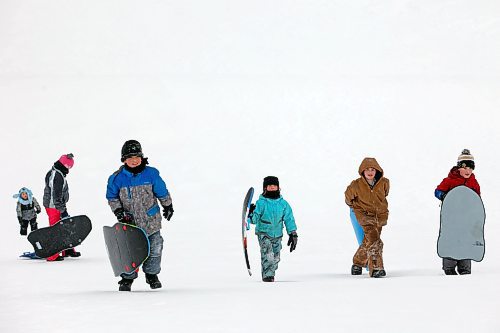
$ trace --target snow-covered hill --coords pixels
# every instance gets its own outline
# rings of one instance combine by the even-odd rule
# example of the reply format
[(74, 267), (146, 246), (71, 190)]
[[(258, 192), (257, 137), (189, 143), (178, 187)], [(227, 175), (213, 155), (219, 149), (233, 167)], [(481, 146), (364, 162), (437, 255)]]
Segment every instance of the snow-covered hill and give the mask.
[[(0, 257), (4, 275), (0, 284), (0, 332), (67, 332), (153, 330), (176, 332), (357, 332), (364, 329), (373, 332), (498, 332), (500, 252), (498, 153), (500, 115), (500, 6), (497, 1), (256, 1), (248, 2), (222, 1), (17, 1), (5, 0), (0, 5), (0, 137), (3, 153), (0, 213), (4, 218)], [(107, 258), (101, 228), (115, 222), (104, 196), (107, 177), (120, 166), (120, 148), (126, 139), (139, 139), (151, 164), (159, 169), (173, 195), (175, 215), (164, 227), (163, 267), (160, 278), (165, 288), (152, 292), (141, 275), (130, 293), (120, 293)], [(41, 201), (44, 175), (61, 153), (75, 153), (75, 165), (68, 177), (71, 198), (68, 207), (70, 214), (88, 214), (95, 228), (81, 247), (82, 258), (53, 263), (20, 260), (16, 257), (31, 246), (18, 232), (13, 194), (26, 185)], [(463, 148), (469, 148), (476, 159), (476, 171), (486, 209), (486, 256), (482, 263), (474, 263), (472, 276), (444, 277), (435, 249), (439, 223), (439, 203), (433, 196), (434, 187), (444, 178)], [(291, 203), (298, 225), (299, 245), (292, 255), (284, 247), (276, 284), (260, 283), (258, 244), (252, 233), (249, 248), (254, 276), (247, 276), (241, 248), (239, 221), (243, 196), (250, 185), (259, 189), (265, 176), (278, 175), (284, 197)], [(343, 194), (364, 156), (377, 157), (391, 183), (389, 224), (382, 233), (387, 278), (377, 280), (349, 275), (356, 244)], [(40, 226), (49, 225), (45, 214), (39, 217)]]

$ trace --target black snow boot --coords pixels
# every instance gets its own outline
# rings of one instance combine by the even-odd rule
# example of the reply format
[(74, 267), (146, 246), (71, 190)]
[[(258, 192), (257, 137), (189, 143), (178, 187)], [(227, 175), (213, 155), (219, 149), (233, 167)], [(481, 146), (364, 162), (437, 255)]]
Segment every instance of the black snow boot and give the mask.
[(119, 286), (120, 284), (119, 291), (131, 291), (131, 286), (134, 280), (130, 279), (121, 278), (123, 279), (118, 282)]
[(444, 271), (445, 275), (457, 275), (457, 273), (454, 268), (452, 269), (445, 269)]
[(378, 278), (386, 276), (386, 273), (384, 269), (379, 269), (381, 270), (373, 270), (372, 275), (371, 273), (371, 277), (376, 278)]
[(80, 257), (81, 253), (74, 250), (76, 249), (71, 248), (72, 249), (68, 249), (64, 251), (64, 257)]
[(263, 277), (263, 282), (274, 282), (274, 276), (269, 276), (267, 277)]
[(157, 274), (150, 274), (146, 273), (146, 281), (150, 286), (151, 289), (157, 289), (162, 287), (162, 285), (158, 278)]
[(352, 265), (351, 270), (351, 275), (361, 275), (362, 273), (362, 267), (357, 265)]
[(466, 269), (458, 269), (458, 274), (463, 275), (471, 274), (471, 271)]

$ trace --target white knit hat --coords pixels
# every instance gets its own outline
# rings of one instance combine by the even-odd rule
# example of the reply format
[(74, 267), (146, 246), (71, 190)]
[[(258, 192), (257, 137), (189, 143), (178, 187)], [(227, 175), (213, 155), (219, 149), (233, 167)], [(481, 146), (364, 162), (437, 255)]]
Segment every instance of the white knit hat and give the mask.
[(472, 154), (471, 156), (470, 150), (466, 149), (463, 149), (462, 153), (458, 156), (457, 162), (457, 166), (461, 168), (467, 167), (471, 167), (469, 168), (473, 169), (475, 168), (474, 158)]

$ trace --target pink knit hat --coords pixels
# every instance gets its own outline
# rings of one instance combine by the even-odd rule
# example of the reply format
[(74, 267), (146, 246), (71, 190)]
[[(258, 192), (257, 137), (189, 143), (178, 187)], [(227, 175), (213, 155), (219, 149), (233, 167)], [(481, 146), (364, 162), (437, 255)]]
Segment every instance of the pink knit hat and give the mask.
[(60, 157), (58, 161), (62, 164), (67, 168), (70, 169), (73, 167), (74, 163), (74, 158), (73, 160), (74, 155), (71, 153), (69, 154), (65, 154)]

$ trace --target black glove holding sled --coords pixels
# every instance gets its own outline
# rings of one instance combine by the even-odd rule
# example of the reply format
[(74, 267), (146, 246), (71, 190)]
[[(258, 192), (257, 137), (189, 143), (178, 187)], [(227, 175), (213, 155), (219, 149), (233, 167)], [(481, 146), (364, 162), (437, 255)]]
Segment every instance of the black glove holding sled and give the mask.
[(133, 217), (130, 213), (126, 211), (122, 208), (118, 208), (112, 213), (114, 213), (119, 223), (132, 223), (133, 221)]
[(173, 206), (171, 203), (170, 205), (166, 206), (162, 206), (163, 208), (163, 215), (167, 221), (169, 221), (174, 213)]
[(60, 213), (60, 215), (61, 219), (69, 217), (69, 215), (67, 211), (68, 210), (64, 210), (64, 211)]
[(256, 205), (252, 203), (249, 208), (249, 209), (248, 213), (247, 218), (252, 219), (254, 210), (255, 210), (256, 206)]
[(287, 246), (290, 246), (290, 252), (294, 251), (296, 248), (298, 240), (298, 236), (296, 232), (297, 231), (292, 231), (289, 235), (289, 239), (287, 243)]

